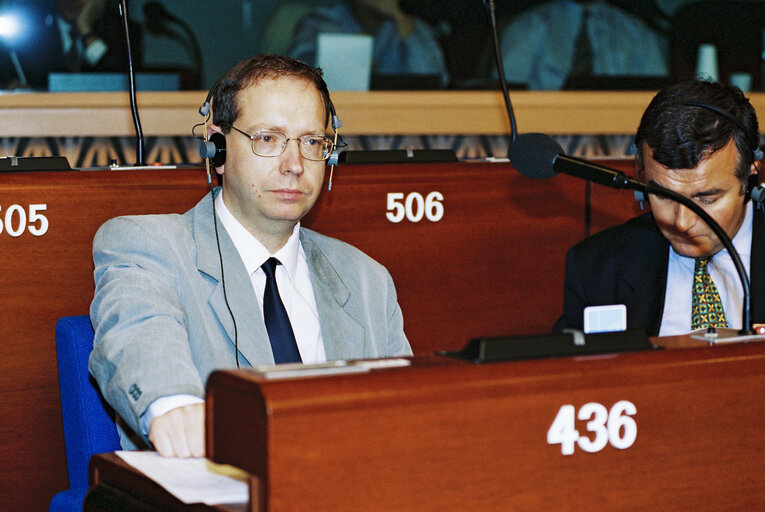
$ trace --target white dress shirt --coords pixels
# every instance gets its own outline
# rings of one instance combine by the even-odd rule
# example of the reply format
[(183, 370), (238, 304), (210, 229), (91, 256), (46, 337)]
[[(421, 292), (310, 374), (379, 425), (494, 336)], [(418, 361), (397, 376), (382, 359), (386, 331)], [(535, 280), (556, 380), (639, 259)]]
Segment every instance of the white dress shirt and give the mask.
[(300, 354), (304, 363), (319, 363), (327, 361), (320, 329), (319, 319), (305, 254), (299, 239), (300, 223), (296, 224), (290, 237), (283, 247), (274, 254), (270, 254), (263, 244), (236, 220), (223, 203), (223, 191), (216, 197), (215, 204), (217, 214), (239, 253), (249, 274), (262, 314), (266, 277), (261, 266), (271, 255), (283, 263), (276, 268), (276, 280), (280, 296), (290, 319)]
[[(695, 259), (679, 255), (670, 247), (665, 302), (659, 336), (687, 334), (691, 330), (692, 286), (694, 275)], [(743, 306), (743, 289), (732, 258), (727, 250), (723, 249), (710, 259), (708, 267), (710, 275), (718, 290), (723, 306), (728, 326), (737, 329), (741, 329)], [(741, 227), (733, 239), (733, 245), (739, 254), (748, 276), (750, 269), (753, 209), (751, 201), (747, 204), (745, 217)]]

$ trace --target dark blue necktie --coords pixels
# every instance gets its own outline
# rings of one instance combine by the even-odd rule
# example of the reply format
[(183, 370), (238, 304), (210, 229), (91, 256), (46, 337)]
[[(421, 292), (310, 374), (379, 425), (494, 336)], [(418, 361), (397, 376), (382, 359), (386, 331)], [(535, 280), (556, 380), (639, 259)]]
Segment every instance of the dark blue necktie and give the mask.
[(281, 264), (278, 259), (271, 257), (261, 266), (266, 276), (266, 282), (263, 300), (264, 319), (274, 357), (275, 363), (302, 362), (288, 315), (280, 297), (275, 277), (276, 266)]

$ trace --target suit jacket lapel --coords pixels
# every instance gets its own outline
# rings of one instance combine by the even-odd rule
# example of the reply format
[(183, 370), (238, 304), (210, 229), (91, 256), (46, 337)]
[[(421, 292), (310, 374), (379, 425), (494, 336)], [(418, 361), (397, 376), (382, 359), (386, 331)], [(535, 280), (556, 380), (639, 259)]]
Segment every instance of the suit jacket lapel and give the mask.
[(630, 242), (624, 245), (621, 261), (626, 265), (621, 273), (622, 279), (618, 296), (625, 297), (628, 314), (628, 325), (646, 325), (647, 335), (658, 336), (662, 318), (666, 293), (669, 246), (656, 225), (651, 214), (647, 214), (642, 218), (646, 221), (638, 225), (637, 235), (630, 237)]
[[(210, 305), (232, 344), (236, 342), (240, 353), (250, 365), (273, 363), (273, 357), (261, 313), (249, 276), (238, 252), (224, 227), (218, 222), (218, 236), (220, 244), (220, 256), (213, 223), (213, 204), (209, 194), (193, 209), (193, 231), (197, 249), (197, 266), (200, 271), (216, 281), (216, 285), (209, 298)], [(225, 296), (221, 272), (221, 258), (222, 256), (225, 280)]]
[(315, 244), (306, 230), (301, 229), (300, 234), (301, 243), (305, 252), (319, 317), (323, 342), (327, 360), (347, 359), (358, 358), (360, 354), (365, 353), (364, 346), (366, 339), (363, 324), (354, 318), (356, 301), (321, 249)]

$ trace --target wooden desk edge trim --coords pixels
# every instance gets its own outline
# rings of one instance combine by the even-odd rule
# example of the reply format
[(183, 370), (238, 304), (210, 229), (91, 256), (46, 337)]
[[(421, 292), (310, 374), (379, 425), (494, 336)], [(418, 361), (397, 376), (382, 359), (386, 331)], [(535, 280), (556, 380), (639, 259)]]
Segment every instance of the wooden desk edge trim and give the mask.
[[(501, 93), (492, 91), (383, 91), (359, 92), (337, 91), (332, 96), (343, 123), (342, 134), (349, 135), (502, 135), (509, 133), (509, 125)], [(134, 132), (128, 94), (120, 92), (96, 92), (92, 93), (0, 93), (0, 128), (6, 137), (71, 136), (75, 131), (82, 136), (133, 136)], [(650, 91), (511, 91), (511, 97), (521, 131), (536, 131), (554, 134), (629, 134), (634, 132), (644, 109), (655, 93)], [(138, 92), (137, 99), (144, 132), (147, 136), (188, 136), (193, 125), (202, 120), (197, 111), (207, 91), (184, 91), (180, 92)], [(765, 93), (753, 93), (749, 96), (756, 110), (765, 116)]]

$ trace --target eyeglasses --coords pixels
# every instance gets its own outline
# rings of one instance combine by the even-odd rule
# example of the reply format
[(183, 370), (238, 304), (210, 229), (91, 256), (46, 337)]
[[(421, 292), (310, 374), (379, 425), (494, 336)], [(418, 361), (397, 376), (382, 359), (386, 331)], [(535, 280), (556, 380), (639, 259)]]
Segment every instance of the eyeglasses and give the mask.
[(332, 152), (333, 146), (333, 142), (329, 137), (316, 135), (306, 135), (296, 138), (289, 138), (284, 134), (279, 132), (266, 130), (261, 130), (251, 135), (231, 125), (231, 128), (251, 139), (251, 143), (252, 151), (257, 155), (263, 157), (275, 157), (280, 155), (285, 151), (287, 144), (290, 140), (297, 140), (299, 149), (301, 155), (308, 160), (315, 161), (320, 161), (327, 160)]

